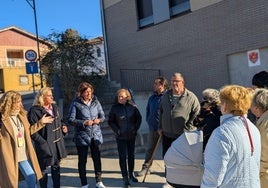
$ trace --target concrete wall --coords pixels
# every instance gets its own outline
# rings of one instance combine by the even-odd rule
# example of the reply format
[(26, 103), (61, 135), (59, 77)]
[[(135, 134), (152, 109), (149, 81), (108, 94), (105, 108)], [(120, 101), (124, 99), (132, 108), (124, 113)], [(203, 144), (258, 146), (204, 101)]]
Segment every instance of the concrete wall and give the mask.
[(141, 127), (139, 131), (139, 133), (144, 134), (142, 133), (147, 133), (149, 129), (148, 130), (148, 126), (146, 120), (146, 106), (149, 98), (152, 93), (148, 92), (136, 92), (138, 93), (134, 93), (134, 99), (138, 109), (139, 109), (140, 112), (142, 116), (142, 122)]

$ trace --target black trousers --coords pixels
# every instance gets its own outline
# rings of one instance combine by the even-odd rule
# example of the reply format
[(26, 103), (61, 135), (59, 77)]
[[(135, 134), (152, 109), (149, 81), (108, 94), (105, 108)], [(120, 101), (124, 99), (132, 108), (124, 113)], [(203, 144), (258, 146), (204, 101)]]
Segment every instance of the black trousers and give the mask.
[(167, 151), (171, 145), (173, 141), (174, 141), (178, 138), (172, 138), (166, 137), (164, 134), (162, 137), (162, 156), (164, 159), (164, 156)]
[(169, 182), (167, 182), (175, 188), (200, 188), (200, 186), (186, 185), (174, 184)]
[[(51, 175), (53, 184), (53, 188), (60, 188), (60, 164), (58, 163), (61, 163), (57, 160), (54, 164), (54, 165), (51, 166)], [(47, 188), (48, 178), (48, 174), (46, 173), (44, 173), (42, 179), (39, 180), (40, 186), (42, 188)]]
[[(119, 163), (121, 171), (122, 176), (124, 177), (128, 177), (128, 175), (132, 174), (134, 170), (135, 151), (135, 138), (128, 140), (123, 140), (117, 139), (117, 144), (119, 156)], [(128, 163), (128, 167), (127, 169), (127, 165)]]
[(82, 186), (87, 185), (86, 168), (87, 159), (88, 155), (88, 148), (90, 147), (92, 160), (93, 160), (96, 183), (101, 181), (102, 167), (101, 161), (100, 150), (99, 146), (97, 146), (95, 145), (93, 140), (92, 139), (90, 146), (80, 146), (76, 146), (78, 155), (78, 167), (79, 175), (81, 182)]

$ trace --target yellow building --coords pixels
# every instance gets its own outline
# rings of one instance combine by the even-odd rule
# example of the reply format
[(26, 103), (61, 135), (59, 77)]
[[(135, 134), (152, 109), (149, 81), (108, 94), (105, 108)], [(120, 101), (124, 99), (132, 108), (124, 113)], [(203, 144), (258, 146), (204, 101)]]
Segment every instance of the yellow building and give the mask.
[[(39, 65), (32, 67), (27, 66), (29, 75), (26, 72), (26, 62), (30, 62), (25, 57), (25, 52), (29, 50), (34, 50), (38, 55), (36, 36), (30, 33), (16, 27), (12, 26), (0, 30), (0, 93), (10, 90), (21, 91), (30, 91), (37, 90), (41, 88), (41, 84), (40, 73)], [(40, 56), (45, 53), (48, 49), (48, 43), (41, 39), (39, 39)], [(35, 74), (32, 74), (32, 72), (36, 72), (36, 70), (39, 71)], [(43, 84), (45, 84), (44, 77), (43, 79)]]

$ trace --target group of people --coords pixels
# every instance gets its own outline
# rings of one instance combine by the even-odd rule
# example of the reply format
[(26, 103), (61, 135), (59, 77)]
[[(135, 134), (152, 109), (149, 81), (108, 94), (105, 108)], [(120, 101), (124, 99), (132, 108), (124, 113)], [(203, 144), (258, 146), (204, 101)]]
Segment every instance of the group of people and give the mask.
[[(268, 146), (268, 72), (262, 71), (252, 78), (253, 89), (237, 85), (227, 85), (218, 90), (209, 88), (204, 90), (202, 94), (202, 101), (200, 102), (194, 93), (186, 88), (183, 75), (175, 72), (170, 79), (170, 89), (167, 79), (162, 76), (156, 78), (153, 85), (154, 93), (149, 97), (146, 109), (146, 120), (149, 128), (147, 148), (141, 171), (134, 173), (135, 157), (135, 145), (137, 133), (141, 125), (142, 117), (132, 98), (131, 93), (126, 89), (118, 89), (116, 99), (109, 112), (108, 123), (115, 135), (119, 157), (119, 162), (124, 188), (131, 187), (130, 181), (138, 182), (137, 176), (143, 176), (148, 173), (154, 158), (153, 154), (160, 139), (162, 140), (162, 154), (165, 164), (165, 176), (167, 181), (162, 188), (171, 187), (180, 188), (185, 187), (189, 188), (230, 187), (259, 187), (263, 188), (268, 186)], [(28, 186), (34, 188), (39, 184), (41, 188), (47, 188), (49, 170), (50, 170), (54, 188), (60, 188), (60, 161), (67, 156), (64, 143), (64, 137), (68, 132), (67, 125), (63, 122), (57, 106), (54, 100), (51, 87), (44, 87), (36, 94), (33, 104), (28, 113), (23, 108), (21, 96), (18, 92), (10, 91), (4, 93), (0, 100), (0, 187), (18, 187), (18, 180), (24, 177)], [(86, 172), (86, 166), (89, 147), (94, 165), (96, 188), (105, 188), (102, 179), (101, 146), (103, 139), (101, 124), (105, 119), (105, 114), (99, 101), (95, 95), (93, 86), (87, 82), (82, 82), (78, 87), (76, 96), (71, 103), (67, 122), (74, 127), (75, 131), (73, 140), (76, 146), (78, 157), (78, 170), (82, 188), (88, 187)]]
[[(167, 182), (163, 187), (187, 188), (232, 187), (259, 187), (263, 188), (268, 186), (267, 152), (268, 130), (267, 118), (268, 108), (268, 71), (262, 71), (253, 76), (252, 82), (252, 89), (237, 85), (227, 85), (218, 90), (209, 88), (204, 90), (202, 94), (203, 97), (200, 105), (196, 96), (184, 86), (184, 77), (179, 73), (175, 73), (171, 78), (171, 89), (164, 93), (159, 104), (157, 120), (158, 120), (158, 132), (162, 137), (162, 148), (165, 165), (165, 174)], [(138, 174), (144, 175), (145, 168), (150, 168), (145, 163)]]
[(68, 131), (67, 126), (63, 124), (56, 105), (55, 105), (53, 100), (52, 89), (47, 87), (48, 88), (43, 88), (37, 93), (32, 106), (28, 113), (23, 108), (21, 95), (15, 91), (9, 91), (3, 94), (0, 100), (0, 166), (1, 170), (0, 175), (0, 187), (18, 187), (18, 180), (22, 178), (26, 180), (28, 187), (35, 188), (39, 182), (41, 188), (46, 188), (48, 180), (48, 168), (51, 167), (51, 171), (54, 188), (60, 188), (60, 160), (66, 156), (66, 154), (63, 137)]
[[(142, 170), (136, 174), (142, 176), (150, 172), (149, 168), (153, 161), (152, 150), (152, 143), (156, 144), (159, 135), (162, 135), (162, 153), (165, 164), (165, 175), (167, 182), (163, 187), (187, 188), (210, 187), (261, 187), (263, 188), (268, 186), (267, 154), (268, 130), (268, 121), (267, 117), (268, 109), (268, 71), (261, 71), (252, 77), (252, 89), (237, 85), (227, 85), (218, 90), (209, 88), (204, 90), (202, 94), (202, 100), (199, 104), (197, 97), (185, 87), (185, 82), (183, 76), (179, 73), (174, 73), (171, 78), (171, 88), (158, 93), (156, 85), (159, 81), (158, 77), (154, 82), (155, 89), (155, 93), (149, 98), (146, 111), (146, 120), (149, 126), (148, 145)], [(156, 98), (156, 96), (160, 96), (158, 102), (152, 102), (152, 98)], [(152, 138), (153, 133), (158, 133), (158, 136)], [(154, 121), (153, 120), (147, 117), (153, 117)], [(163, 81), (161, 86), (164, 87)]]
[[(48, 87), (44, 87), (37, 92), (32, 106), (27, 113), (23, 107), (21, 95), (15, 91), (9, 91), (3, 94), (0, 101), (0, 187), (18, 187), (18, 180), (25, 179), (29, 188), (36, 188), (38, 184), (43, 188), (48, 188), (48, 174), (50, 170), (54, 188), (60, 188), (60, 160), (66, 157), (66, 151), (64, 141), (64, 137), (68, 132), (67, 125), (63, 122), (57, 106), (53, 97), (52, 88)], [(70, 125), (74, 126), (75, 131), (73, 140), (76, 146), (78, 157), (78, 170), (82, 188), (88, 188), (88, 184), (86, 174), (86, 166), (88, 155), (88, 149), (90, 148), (94, 167), (96, 183), (96, 188), (106, 188), (102, 181), (101, 146), (103, 142), (103, 137), (100, 125), (105, 119), (105, 114), (99, 101), (95, 95), (93, 86), (87, 82), (82, 82), (78, 87), (77, 95), (71, 103), (69, 112), (68, 121)], [(119, 158), (119, 162), (123, 179), (123, 183), (125, 187), (130, 187), (130, 181), (139, 182), (134, 174), (135, 146), (135, 142), (138, 130), (140, 128), (142, 117), (137, 107), (132, 101), (130, 92), (126, 89), (120, 89), (117, 93), (116, 103), (111, 108), (108, 122), (115, 134), (118, 148)]]

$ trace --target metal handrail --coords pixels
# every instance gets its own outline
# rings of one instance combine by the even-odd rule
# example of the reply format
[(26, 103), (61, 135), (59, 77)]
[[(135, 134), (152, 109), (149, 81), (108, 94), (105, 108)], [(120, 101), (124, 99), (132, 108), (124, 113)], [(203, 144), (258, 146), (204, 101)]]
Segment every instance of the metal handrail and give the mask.
[(27, 66), (25, 64), (25, 60), (21, 58), (0, 58), (0, 68), (14, 68), (23, 67)]

